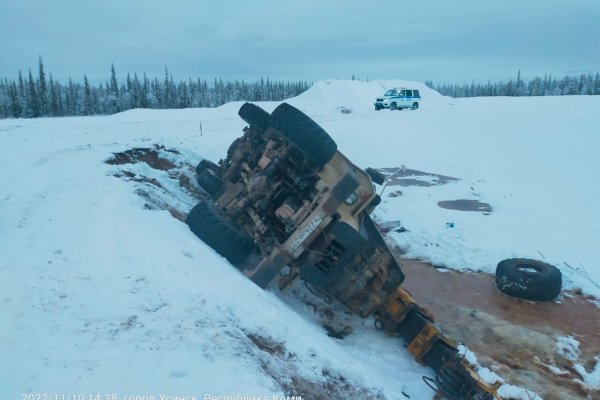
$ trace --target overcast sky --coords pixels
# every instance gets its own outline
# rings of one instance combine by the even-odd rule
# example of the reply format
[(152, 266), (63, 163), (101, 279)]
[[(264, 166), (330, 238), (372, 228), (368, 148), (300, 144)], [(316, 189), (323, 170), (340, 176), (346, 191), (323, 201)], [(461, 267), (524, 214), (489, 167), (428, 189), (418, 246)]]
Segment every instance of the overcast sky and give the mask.
[(115, 64), (118, 77), (122, 80), (128, 71), (163, 76), (165, 64), (175, 80), (191, 77), (253, 80), (263, 76), (276, 80), (317, 80), (331, 78), (389, 79), (430, 80), (437, 82), (452, 82), (500, 80), (515, 76), (519, 68), (525, 77), (547, 73), (558, 75), (600, 72), (600, 0), (354, 0), (245, 0), (212, 1), (192, 0), (0, 0), (0, 77), (15, 78), (19, 69), (26, 73), (29, 67), (36, 73), (38, 54), (43, 57), (47, 73), (60, 80), (70, 77), (80, 81), (85, 72), (92, 81), (105, 81), (109, 75), (111, 62)]

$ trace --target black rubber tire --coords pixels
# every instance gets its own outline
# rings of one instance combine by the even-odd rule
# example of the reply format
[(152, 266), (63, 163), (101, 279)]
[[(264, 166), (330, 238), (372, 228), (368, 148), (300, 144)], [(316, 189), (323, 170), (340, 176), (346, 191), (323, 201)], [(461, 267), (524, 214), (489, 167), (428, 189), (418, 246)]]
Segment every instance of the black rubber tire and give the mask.
[(222, 194), (224, 182), (212, 169), (203, 169), (197, 176), (197, 181), (201, 188), (214, 198), (218, 198)]
[(394, 101), (394, 103), (391, 103), (389, 109), (393, 111), (393, 110), (397, 110), (398, 108), (397, 109), (397, 105)]
[(370, 203), (369, 206), (374, 208), (378, 206), (380, 204), (382, 200), (379, 194), (377, 194)]
[(508, 295), (534, 301), (549, 301), (555, 299), (560, 293), (562, 286), (562, 275), (559, 269), (554, 266), (540, 261), (528, 259), (515, 258), (501, 261), (497, 266), (495, 279), (497, 288)]
[(238, 111), (238, 115), (246, 122), (251, 126), (259, 129), (263, 131), (269, 127), (269, 120), (270, 116), (269, 113), (254, 104), (250, 103), (244, 103)]
[(413, 110), (417, 110), (419, 107), (418, 103), (416, 102), (414, 103), (413, 104), (411, 108)]
[(186, 223), (192, 232), (219, 254), (224, 257), (232, 264), (238, 266), (246, 260), (253, 250), (255, 246), (253, 240), (245, 233), (237, 229), (228, 221), (215, 210), (216, 209), (206, 202), (200, 202), (191, 210), (186, 219)]
[(196, 173), (199, 174), (203, 171), (207, 169), (212, 169), (210, 170), (216, 171), (218, 170), (218, 166), (214, 163), (209, 160), (205, 159), (202, 159), (196, 167)]
[(231, 159), (235, 151), (239, 145), (242, 141), (242, 139), (241, 137), (234, 140), (229, 147), (227, 151), (227, 155), (228, 159)]
[(337, 146), (335, 142), (323, 128), (301, 111), (286, 103), (282, 103), (273, 111), (270, 121), (271, 126), (278, 130), (288, 141), (300, 150), (309, 161), (317, 167), (321, 167), (327, 163), (333, 156), (337, 150)]

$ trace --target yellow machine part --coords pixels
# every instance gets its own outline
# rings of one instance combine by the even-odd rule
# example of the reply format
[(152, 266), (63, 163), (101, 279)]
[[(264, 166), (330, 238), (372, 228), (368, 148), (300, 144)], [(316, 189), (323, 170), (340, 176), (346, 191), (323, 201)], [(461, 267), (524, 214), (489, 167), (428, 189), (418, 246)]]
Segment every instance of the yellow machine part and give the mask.
[[(451, 339), (444, 336), (434, 323), (433, 316), (430, 311), (418, 305), (410, 293), (399, 286), (385, 301), (375, 313), (377, 327), (389, 333), (398, 334), (408, 340), (408, 350), (419, 363), (431, 366), (436, 373), (436, 379), (428, 379), (437, 386), (438, 394), (451, 399), (472, 400), (503, 400), (497, 393), (500, 382), (490, 385), (482, 380), (469, 362), (458, 354), (457, 343)], [(465, 391), (460, 394), (451, 394), (457, 387)], [(439, 351), (441, 347), (446, 351)], [(435, 346), (439, 347), (434, 350)]]

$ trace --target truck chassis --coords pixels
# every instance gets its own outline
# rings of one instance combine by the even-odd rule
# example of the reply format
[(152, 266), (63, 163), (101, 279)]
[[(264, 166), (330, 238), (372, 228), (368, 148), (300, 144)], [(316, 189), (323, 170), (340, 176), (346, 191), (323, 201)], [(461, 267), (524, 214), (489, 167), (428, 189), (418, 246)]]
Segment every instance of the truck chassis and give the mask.
[(498, 383), (488, 386), (476, 373), (473, 366), (459, 354), (456, 342), (442, 334), (435, 324), (433, 315), (426, 309), (418, 305), (410, 294), (401, 287), (404, 277), (401, 266), (387, 245), (370, 215), (380, 201), (372, 182), (383, 183), (384, 177), (373, 169), (361, 170), (338, 151), (336, 143), (316, 122), (290, 104), (282, 103), (270, 114), (254, 104), (246, 103), (239, 110), (240, 117), (248, 124), (242, 136), (232, 143), (225, 158), (217, 164), (202, 159), (196, 169), (198, 183), (211, 197), (210, 201), (200, 201), (188, 214), (186, 222), (195, 234), (258, 285), (264, 288), (275, 280), (282, 290), (299, 277), (312, 287), (335, 298), (361, 317), (374, 316), (376, 328), (392, 335), (399, 336), (406, 342), (408, 350), (417, 361), (432, 368), (436, 378), (424, 377), (425, 382), (440, 395), (449, 399), (476, 400), (501, 399), (497, 393)]

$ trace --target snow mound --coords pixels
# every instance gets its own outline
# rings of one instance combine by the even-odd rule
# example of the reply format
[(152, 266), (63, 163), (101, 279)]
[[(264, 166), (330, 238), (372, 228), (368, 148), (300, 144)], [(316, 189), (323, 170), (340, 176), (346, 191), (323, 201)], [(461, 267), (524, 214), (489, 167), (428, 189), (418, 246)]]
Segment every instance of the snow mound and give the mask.
[(419, 82), (400, 80), (378, 80), (366, 82), (353, 80), (327, 80), (317, 82), (305, 92), (289, 101), (293, 105), (309, 112), (315, 112), (319, 114), (326, 112), (336, 111), (341, 107), (346, 107), (354, 111), (374, 110), (373, 102), (377, 97), (381, 97), (388, 89), (404, 87), (419, 90), (421, 97), (426, 104), (431, 104), (443, 102), (447, 99), (436, 91), (428, 87), (423, 83)]

